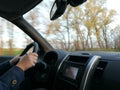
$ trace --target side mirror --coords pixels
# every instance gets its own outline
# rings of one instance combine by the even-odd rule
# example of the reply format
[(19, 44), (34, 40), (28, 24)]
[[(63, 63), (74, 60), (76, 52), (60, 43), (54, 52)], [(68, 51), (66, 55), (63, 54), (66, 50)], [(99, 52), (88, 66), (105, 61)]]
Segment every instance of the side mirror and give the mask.
[(55, 0), (55, 2), (54, 2), (50, 12), (50, 20), (54, 20), (61, 16), (65, 11), (67, 6), (67, 0)]

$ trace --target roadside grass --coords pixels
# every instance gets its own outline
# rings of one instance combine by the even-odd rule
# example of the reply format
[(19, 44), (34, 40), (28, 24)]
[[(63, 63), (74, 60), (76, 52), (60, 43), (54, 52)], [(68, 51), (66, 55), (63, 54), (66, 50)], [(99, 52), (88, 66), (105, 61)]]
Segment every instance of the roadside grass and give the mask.
[(18, 55), (24, 50), (19, 48), (8, 49), (4, 48), (0, 50), (1, 54), (0, 52), (0, 56), (13, 56)]
[(116, 52), (120, 52), (120, 50), (111, 48), (106, 48), (108, 49), (102, 48), (104, 49), (98, 48), (94, 48), (92, 49), (88, 49), (88, 51), (103, 51)]
[[(0, 56), (13, 56), (21, 54), (21, 52), (24, 50), (20, 48), (16, 48), (8, 49), (10, 48), (5, 49), (7, 48), (4, 48), (0, 49)], [(80, 50), (78, 51), (102, 51), (115, 52), (120, 52), (120, 50), (116, 49), (110, 49), (112, 48), (106, 49), (94, 48), (94, 49)]]

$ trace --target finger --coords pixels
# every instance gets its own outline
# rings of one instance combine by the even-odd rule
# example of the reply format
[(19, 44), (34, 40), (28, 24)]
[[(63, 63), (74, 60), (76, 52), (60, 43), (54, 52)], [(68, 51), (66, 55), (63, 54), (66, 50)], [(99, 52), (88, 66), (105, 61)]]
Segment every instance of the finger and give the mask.
[(33, 55), (38, 57), (38, 54), (36, 53), (32, 53)]
[(33, 57), (33, 59), (37, 61), (38, 59), (38, 57)]
[(33, 63), (32, 66), (33, 67), (37, 64)]
[(33, 66), (35, 66), (37, 62), (38, 61), (34, 61), (33, 64)]
[(32, 62), (36, 64), (37, 62), (37, 60), (35, 60)]

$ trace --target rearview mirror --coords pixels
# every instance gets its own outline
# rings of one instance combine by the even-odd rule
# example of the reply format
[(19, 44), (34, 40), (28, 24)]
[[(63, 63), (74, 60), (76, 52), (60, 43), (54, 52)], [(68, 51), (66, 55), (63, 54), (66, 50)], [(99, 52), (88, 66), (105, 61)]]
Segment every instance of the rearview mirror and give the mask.
[(50, 20), (54, 20), (61, 16), (65, 11), (67, 6), (67, 0), (55, 0), (55, 1), (52, 6), (50, 13)]

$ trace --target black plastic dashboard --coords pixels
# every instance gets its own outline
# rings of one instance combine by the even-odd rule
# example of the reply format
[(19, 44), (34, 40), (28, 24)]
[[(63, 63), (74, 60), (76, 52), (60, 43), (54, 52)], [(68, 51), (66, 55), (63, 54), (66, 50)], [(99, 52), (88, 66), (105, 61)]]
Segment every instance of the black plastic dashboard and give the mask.
[(120, 88), (120, 53), (118, 52), (88, 52), (90, 51), (72, 52), (72, 53), (61, 51), (63, 50), (57, 50), (55, 51), (51, 51), (45, 54), (43, 61), (45, 61), (48, 65), (49, 66), (53, 68), (54, 66), (54, 74), (52, 78), (55, 78), (51, 80), (54, 80), (52, 90), (119, 90)]

